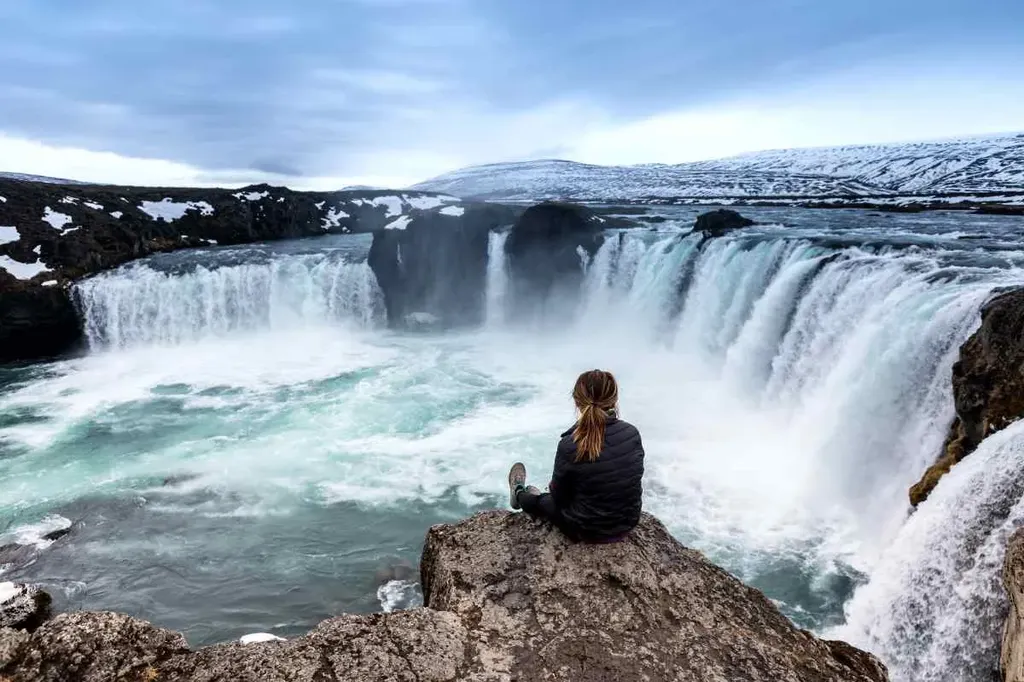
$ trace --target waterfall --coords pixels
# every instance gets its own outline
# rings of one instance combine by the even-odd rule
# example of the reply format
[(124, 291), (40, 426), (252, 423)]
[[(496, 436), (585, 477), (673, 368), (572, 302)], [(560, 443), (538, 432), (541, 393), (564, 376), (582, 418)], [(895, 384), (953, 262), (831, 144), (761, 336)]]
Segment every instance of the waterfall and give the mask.
[(157, 270), (146, 263), (135, 264), (82, 281), (75, 288), (75, 298), (83, 316), (86, 335), (91, 348), (120, 348), (150, 344), (176, 344), (235, 332), (287, 328), (337, 322), (371, 326), (383, 320), (382, 298), (371, 270), (365, 262), (350, 263), (332, 254), (277, 257), (265, 262), (209, 267), (198, 265), (190, 272), (174, 273)]
[(506, 314), (506, 301), (509, 289), (508, 260), (505, 247), (509, 235), (508, 231), (497, 232), (493, 231), (489, 233), (488, 252), (488, 260), (486, 276), (486, 291), (485, 318), (487, 327), (499, 327), (503, 324)]
[(580, 303), (582, 321), (607, 318), (680, 356), (689, 357), (748, 408), (769, 416), (784, 440), (800, 451), (784, 460), (801, 502), (824, 520), (834, 514), (855, 514), (860, 532), (852, 561), (869, 577), (847, 605), (847, 623), (836, 635), (879, 654), (890, 664), (894, 681), (985, 679), (997, 658), (998, 628), (1006, 605), (998, 580), (1004, 542), (1013, 525), (1024, 522), (1024, 427), (1015, 427), (991, 439), (941, 484), (932, 498), (908, 519), (907, 489), (936, 458), (953, 415), (951, 369), (960, 347), (979, 323), (979, 310), (994, 288), (1024, 281), (1019, 262), (1000, 264), (933, 249), (862, 245), (835, 249), (803, 238), (725, 238), (705, 240), (692, 236), (610, 235), (589, 264)]
[(955, 467), (905, 524), (868, 582), (847, 606), (847, 624), (830, 634), (873, 650), (887, 661), (892, 679), (920, 682), (974, 682), (995, 678), (1003, 620), (1008, 610), (1001, 584), (1001, 569), (1005, 545), (1012, 531), (1024, 521), (1024, 422), (1019, 422), (985, 440), (976, 451)]

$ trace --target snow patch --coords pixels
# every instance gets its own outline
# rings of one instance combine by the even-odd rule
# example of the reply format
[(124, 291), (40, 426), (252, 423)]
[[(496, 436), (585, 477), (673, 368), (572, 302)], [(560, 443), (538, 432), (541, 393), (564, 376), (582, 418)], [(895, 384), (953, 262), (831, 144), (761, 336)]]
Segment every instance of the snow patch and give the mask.
[(428, 210), (442, 205), (446, 202), (441, 197), (429, 196), (412, 197), (404, 196), (402, 198), (414, 208), (422, 210)]
[(440, 214), (451, 216), (460, 217), (465, 214), (465, 209), (461, 206), (448, 206), (440, 210)]
[(259, 201), (269, 196), (269, 192), (265, 191), (263, 192), (257, 192), (241, 193), (241, 192), (233, 194), (234, 197), (240, 199), (244, 199), (251, 202), (254, 201)]
[(41, 254), (41, 245), (38, 245), (32, 250), (37, 256)]
[(0, 203), (6, 203), (7, 201), (6, 197), (0, 196)]
[(103, 210), (103, 205), (95, 202), (83, 202), (83, 205), (93, 209), (99, 211)]
[(403, 215), (391, 222), (385, 225), (385, 229), (405, 230), (411, 222), (411, 217)]
[(68, 223), (72, 222), (72, 218), (65, 214), (53, 211), (48, 205), (44, 210), (44, 214), (41, 219), (51, 225), (55, 229), (62, 229)]
[(244, 645), (273, 641), (285, 641), (285, 639), (269, 633), (254, 633), (242, 636), (239, 641)]
[(318, 210), (322, 210), (324, 205), (325, 205), (325, 201), (320, 201), (315, 204), (315, 206)]
[(386, 217), (395, 217), (401, 215), (403, 208), (403, 202), (398, 196), (386, 196), (384, 197), (377, 197), (371, 202), (376, 206), (382, 206), (387, 208)]
[(110, 215), (116, 219), (120, 219), (123, 215), (123, 212), (119, 211), (115, 211), (110, 213)]
[(16, 227), (12, 226), (0, 226), (0, 245), (20, 241), (20, 235)]
[(322, 227), (326, 230), (332, 227), (337, 227), (340, 225), (339, 220), (342, 218), (348, 218), (351, 216), (339, 208), (333, 208), (328, 211), (327, 216), (323, 218)]
[(161, 202), (143, 201), (139, 209), (155, 220), (160, 219), (170, 222), (182, 218), (189, 210), (199, 210), (202, 215), (207, 216), (213, 215), (214, 209), (210, 204), (204, 201), (194, 202), (176, 202), (169, 198), (164, 198)]
[(42, 286), (47, 287), (49, 287), (57, 285), (57, 280), (48, 280), (43, 282), (42, 281)]
[(28, 280), (43, 272), (47, 271), (48, 267), (43, 263), (39, 262), (28, 264), (16, 261), (7, 256), (0, 256), (0, 267), (19, 280)]
[(77, 204), (78, 199), (71, 197), (67, 196), (60, 200), (60, 204), (73, 205)]

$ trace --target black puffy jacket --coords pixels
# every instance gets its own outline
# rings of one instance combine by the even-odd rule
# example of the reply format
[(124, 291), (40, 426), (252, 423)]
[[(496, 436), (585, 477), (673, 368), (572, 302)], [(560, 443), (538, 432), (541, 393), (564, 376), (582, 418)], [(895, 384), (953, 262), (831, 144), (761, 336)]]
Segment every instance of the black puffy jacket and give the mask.
[(573, 428), (563, 433), (558, 446), (550, 488), (555, 504), (568, 526), (574, 528), (582, 539), (601, 539), (619, 536), (631, 530), (639, 522), (642, 506), (642, 478), (644, 470), (644, 452), (639, 431), (630, 423), (614, 418), (609, 418), (606, 426), (605, 439), (599, 458), (595, 462), (576, 461), (577, 448), (572, 436)]

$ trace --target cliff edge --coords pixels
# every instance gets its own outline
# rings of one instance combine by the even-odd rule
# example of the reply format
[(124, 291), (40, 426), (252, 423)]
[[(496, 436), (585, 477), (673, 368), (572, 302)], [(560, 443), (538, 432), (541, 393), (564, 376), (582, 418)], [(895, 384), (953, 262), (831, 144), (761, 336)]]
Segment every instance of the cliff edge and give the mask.
[(992, 298), (983, 308), (981, 326), (961, 348), (958, 361), (954, 364), (952, 380), (956, 415), (939, 458), (909, 491), (911, 504), (916, 506), (925, 500), (941, 479), (954, 465), (972, 453), (986, 437), (1004, 428), (1024, 415), (1024, 288), (1003, 292)]
[(286, 680), (297, 682), (404, 680), (419, 682), (568, 680), (577, 681), (704, 680), (761, 682), (880, 682), (888, 679), (884, 667), (872, 656), (841, 642), (823, 641), (793, 626), (761, 592), (749, 587), (672, 538), (661, 523), (647, 514), (626, 542), (598, 546), (570, 544), (556, 531), (522, 514), (487, 511), (456, 524), (434, 526), (428, 533), (421, 563), (425, 607), (391, 614), (345, 615), (325, 621), (307, 635), (290, 641), (220, 645), (191, 652), (182, 636), (121, 614), (88, 612), (61, 614), (29, 634), (13, 629), (0, 630), (0, 678), (12, 682), (212, 680)]

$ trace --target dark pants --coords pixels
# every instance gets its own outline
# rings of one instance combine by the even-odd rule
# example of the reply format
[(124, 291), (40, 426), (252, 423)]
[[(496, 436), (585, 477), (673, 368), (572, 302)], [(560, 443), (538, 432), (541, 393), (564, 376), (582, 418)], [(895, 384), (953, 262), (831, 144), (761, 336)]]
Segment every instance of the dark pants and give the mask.
[(575, 541), (580, 540), (580, 535), (576, 526), (565, 519), (556, 505), (554, 499), (550, 493), (535, 494), (527, 490), (523, 490), (518, 493), (518, 501), (522, 509), (532, 517), (549, 521), (565, 535)]
[(519, 492), (517, 498), (522, 509), (532, 517), (549, 521), (572, 541), (598, 544), (615, 543), (624, 540), (628, 533), (609, 537), (585, 532), (574, 523), (565, 518), (556, 505), (554, 499), (550, 493), (535, 494), (525, 489)]

